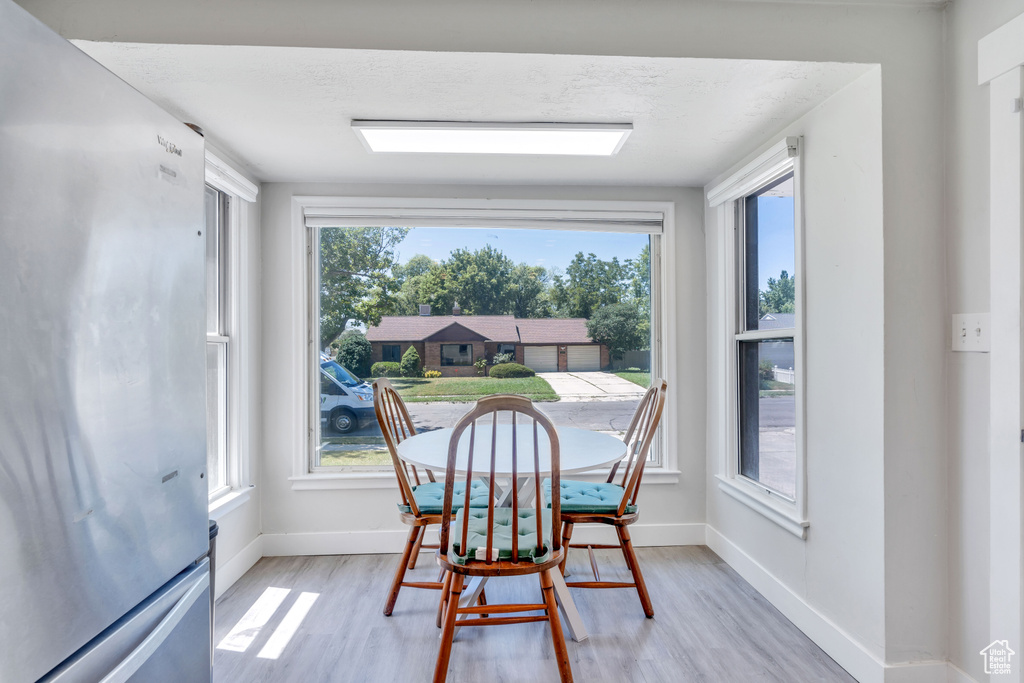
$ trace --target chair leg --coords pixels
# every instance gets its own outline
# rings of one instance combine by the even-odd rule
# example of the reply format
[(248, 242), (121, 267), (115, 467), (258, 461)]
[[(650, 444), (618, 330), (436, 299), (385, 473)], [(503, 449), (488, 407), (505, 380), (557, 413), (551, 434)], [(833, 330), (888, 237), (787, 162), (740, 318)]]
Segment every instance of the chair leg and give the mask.
[(561, 562), (559, 565), (559, 571), (564, 576), (565, 574), (567, 559), (569, 551), (569, 545), (572, 535), (574, 525), (570, 522), (563, 523), (562, 538), (563, 557)]
[(420, 533), (412, 550), (411, 556), (407, 565), (409, 570), (414, 570), (421, 550), (421, 546), (426, 536), (426, 527), (423, 527), (422, 533)]
[(436, 627), (441, 628), (442, 626), (450, 588), (452, 574), (449, 572), (444, 572), (444, 578), (436, 618)]
[(411, 553), (423, 528), (420, 526), (411, 526), (410, 531), (405, 548), (394, 577), (388, 599), (384, 608), (384, 615), (389, 616), (392, 614), (405, 574)]
[(557, 663), (562, 683), (572, 683), (573, 679), (569, 659), (553, 589), (553, 579), (549, 573), (557, 570), (550, 569), (541, 573), (540, 577), (541, 587), (547, 614)]
[(652, 618), (654, 615), (653, 607), (633, 548), (628, 530), (625, 526), (616, 527), (625, 559), (632, 573), (638, 594), (647, 618)]
[(455, 574), (451, 580), (450, 591), (448, 602), (449, 606), (445, 614), (444, 627), (441, 638), (441, 644), (433, 679), (433, 683), (444, 683), (447, 677), (459, 602), (463, 586), (464, 578), (462, 574)]

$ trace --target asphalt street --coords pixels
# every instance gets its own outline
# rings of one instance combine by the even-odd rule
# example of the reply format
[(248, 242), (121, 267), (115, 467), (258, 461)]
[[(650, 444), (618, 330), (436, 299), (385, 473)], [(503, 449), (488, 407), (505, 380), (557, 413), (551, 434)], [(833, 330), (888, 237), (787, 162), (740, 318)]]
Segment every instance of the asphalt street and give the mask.
[[(625, 401), (563, 402), (544, 402), (538, 404), (543, 411), (551, 417), (555, 424), (597, 431), (624, 432), (638, 404), (637, 400)], [(438, 403), (406, 403), (418, 431), (426, 431), (453, 426), (471, 407), (470, 403)], [(759, 402), (760, 410), (760, 427), (792, 427), (795, 423), (795, 396), (782, 396), (781, 397), (761, 398)], [(374, 422), (367, 426), (346, 436), (382, 436), (379, 428)], [(331, 436), (336, 435), (328, 429), (324, 435)]]
[[(627, 401), (573, 402), (545, 402), (537, 404), (553, 421), (556, 425), (569, 426), (598, 431), (613, 431), (624, 432), (638, 404), (637, 400)], [(426, 431), (453, 426), (471, 407), (472, 403), (435, 403), (406, 403), (407, 407), (418, 431)], [(371, 424), (346, 436), (380, 436), (381, 432), (376, 424)], [(329, 429), (324, 435), (335, 435)]]

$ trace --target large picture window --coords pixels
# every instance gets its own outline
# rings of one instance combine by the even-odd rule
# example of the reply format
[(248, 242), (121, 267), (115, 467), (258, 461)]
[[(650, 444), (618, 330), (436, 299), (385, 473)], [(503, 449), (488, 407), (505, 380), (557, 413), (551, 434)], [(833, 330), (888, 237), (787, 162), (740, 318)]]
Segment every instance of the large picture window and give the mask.
[[(402, 396), (418, 430), (452, 426), (480, 396), (515, 392), (542, 402), (555, 423), (623, 434), (650, 379), (664, 375), (661, 345), (662, 212), (634, 210), (630, 213), (543, 211), (543, 220), (523, 221), (524, 209), (508, 212), (512, 219), (489, 220), (488, 210), (469, 218), (453, 212), (450, 219), (409, 209), (409, 226), (394, 220), (404, 209), (387, 209), (387, 219), (366, 219), (375, 209), (360, 209), (347, 219), (339, 208), (345, 201), (332, 198), (329, 217), (318, 217), (316, 208), (305, 207), (310, 277), (310, 356), (315, 362), (310, 389), (310, 448), (305, 473), (389, 468), (391, 461), (374, 417), (370, 384), (383, 372)], [(566, 402), (541, 375), (545, 372), (601, 372), (634, 389), (621, 395), (594, 397), (594, 410), (580, 410), (584, 397), (573, 395)], [(531, 377), (490, 375), (496, 364), (531, 361), (530, 349), (540, 349), (546, 363)], [(353, 377), (350, 386), (323, 380), (324, 368), (335, 363)], [(665, 450), (659, 439), (652, 450), (651, 469), (662, 465)], [(381, 361), (399, 361), (400, 368), (385, 366)], [(580, 414), (592, 419), (593, 425), (581, 424)], [(557, 220), (562, 212), (575, 220)]]

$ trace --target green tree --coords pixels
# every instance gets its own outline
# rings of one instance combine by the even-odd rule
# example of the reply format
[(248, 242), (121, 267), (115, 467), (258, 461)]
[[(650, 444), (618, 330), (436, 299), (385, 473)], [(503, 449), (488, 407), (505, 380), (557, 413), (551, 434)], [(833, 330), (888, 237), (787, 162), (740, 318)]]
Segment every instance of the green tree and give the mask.
[(347, 333), (341, 338), (337, 359), (340, 364), (359, 377), (365, 377), (370, 373), (372, 351), (370, 342), (360, 333)]
[(488, 245), (476, 251), (461, 249), (453, 250), (448, 260), (417, 277), (419, 303), (430, 303), (433, 315), (449, 315), (456, 301), (465, 315), (499, 315), (512, 313), (512, 302), (509, 297), (514, 263), (499, 250)]
[(419, 304), (431, 304), (423, 288), (424, 282), (432, 272), (440, 268), (439, 264), (425, 255), (419, 254), (414, 256), (405, 264), (396, 266), (392, 271), (396, 280), (401, 286), (395, 313), (399, 315), (419, 315)]
[(606, 345), (612, 358), (619, 359), (625, 351), (641, 349), (647, 342), (640, 330), (640, 319), (637, 307), (629, 303), (614, 303), (602, 307), (596, 310), (587, 322), (587, 332), (593, 341)]
[(786, 270), (782, 270), (779, 279), (769, 278), (767, 282), (767, 289), (759, 293), (759, 318), (769, 313), (795, 313), (795, 277), (790, 277)]
[(422, 375), (421, 360), (414, 346), (410, 346), (403, 355), (400, 363), (401, 373), (403, 377), (419, 377)]
[(592, 253), (586, 256), (579, 251), (566, 269), (566, 276), (555, 276), (551, 292), (551, 299), (558, 317), (575, 317), (590, 318), (598, 308), (621, 302), (626, 295), (624, 279), (625, 271), (623, 265), (614, 257), (609, 261), (600, 260)]
[(640, 320), (639, 329), (645, 340), (638, 350), (645, 350), (650, 348), (651, 329), (651, 285), (650, 262), (650, 247), (649, 243), (643, 247), (637, 258), (626, 261), (624, 267), (627, 279), (626, 289), (627, 289), (626, 301), (636, 306)]
[(551, 317), (551, 308), (546, 285), (547, 272), (545, 268), (538, 266), (529, 266), (523, 263), (512, 268), (510, 276), (507, 296), (511, 304), (511, 313), (518, 318), (540, 318)]
[(382, 227), (358, 227), (354, 228), (328, 228), (320, 230), (320, 349), (326, 348), (343, 333), (349, 320), (358, 320), (370, 325), (379, 324), (381, 316), (392, 312), (397, 305), (396, 294), (397, 286), (391, 272), (396, 263), (394, 248), (408, 233), (408, 228)]

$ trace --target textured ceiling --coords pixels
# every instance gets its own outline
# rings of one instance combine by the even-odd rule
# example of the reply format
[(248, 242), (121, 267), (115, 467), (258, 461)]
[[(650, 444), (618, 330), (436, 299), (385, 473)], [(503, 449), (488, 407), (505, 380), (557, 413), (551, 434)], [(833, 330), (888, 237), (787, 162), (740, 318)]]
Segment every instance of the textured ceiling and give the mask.
[[(854, 64), (725, 60), (223, 46), (185, 46), (75, 41), (78, 46), (180, 119), (202, 125), (213, 144), (238, 158), (252, 174), (265, 181), (515, 184), (596, 184), (700, 186), (763, 141), (871, 68)], [(609, 122), (632, 122), (635, 130), (620, 153), (612, 158), (522, 157), (470, 155), (371, 155), (363, 147), (348, 126), (352, 119)]]

